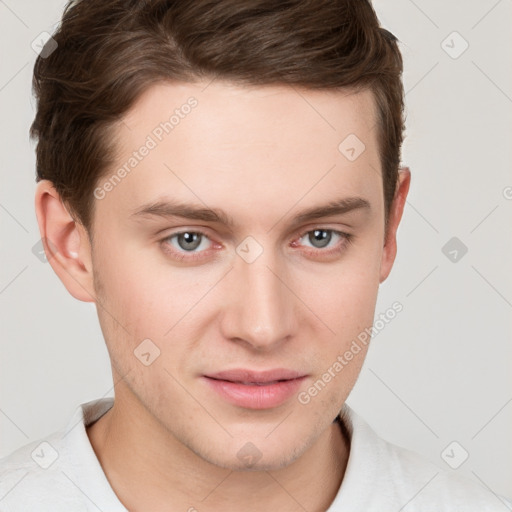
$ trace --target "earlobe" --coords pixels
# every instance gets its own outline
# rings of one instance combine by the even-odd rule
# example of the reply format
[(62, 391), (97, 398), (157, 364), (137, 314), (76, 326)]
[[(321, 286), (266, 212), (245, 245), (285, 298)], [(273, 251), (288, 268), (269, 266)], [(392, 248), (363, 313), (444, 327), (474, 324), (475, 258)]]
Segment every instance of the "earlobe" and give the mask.
[(48, 261), (59, 278), (71, 295), (77, 299), (86, 302), (96, 302), (93, 284), (93, 274), (91, 252), (91, 248), (86, 230), (70, 215), (50, 180), (41, 180), (37, 185), (35, 195), (35, 210), (41, 238), (46, 255)]
[(409, 167), (404, 167), (399, 170), (399, 175), (394, 198), (390, 213), (387, 231), (385, 235), (385, 242), (383, 250), (381, 263), (380, 284), (386, 279), (391, 271), (397, 252), (396, 236), (398, 227), (401, 220), (408, 193), (410, 184), (411, 173)]

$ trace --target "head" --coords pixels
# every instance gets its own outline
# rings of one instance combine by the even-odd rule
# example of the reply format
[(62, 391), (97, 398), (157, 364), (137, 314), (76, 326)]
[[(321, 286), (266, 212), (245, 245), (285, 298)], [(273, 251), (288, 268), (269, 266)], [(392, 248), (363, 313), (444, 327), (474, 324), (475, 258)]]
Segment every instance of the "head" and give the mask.
[[(144, 421), (166, 431), (195, 454), (213, 464), (238, 469), (248, 466), (239, 449), (256, 446), (259, 459), (250, 468), (278, 468), (291, 462), (313, 445), (335, 418), (358, 377), (368, 346), (367, 342), (339, 372), (335, 364), (373, 320), (379, 284), (389, 276), (396, 252), (396, 235), (409, 185), (409, 171), (399, 172), (403, 127), (402, 61), (395, 37), (380, 27), (370, 2), (341, 0), (286, 2), (281, 8), (266, 0), (201, 2), (84, 0), (68, 5), (56, 35), (57, 50), (36, 62), (33, 84), (39, 107), (30, 133), (38, 139), (36, 213), (50, 264), (71, 294), (79, 300), (95, 302), (116, 380), (116, 400), (135, 410), (144, 411)], [(290, 396), (265, 406), (228, 399), (209, 378), (225, 370), (248, 369), (256, 372), (284, 368), (300, 375)], [(321, 379), (325, 384), (319, 393), (307, 393)]]

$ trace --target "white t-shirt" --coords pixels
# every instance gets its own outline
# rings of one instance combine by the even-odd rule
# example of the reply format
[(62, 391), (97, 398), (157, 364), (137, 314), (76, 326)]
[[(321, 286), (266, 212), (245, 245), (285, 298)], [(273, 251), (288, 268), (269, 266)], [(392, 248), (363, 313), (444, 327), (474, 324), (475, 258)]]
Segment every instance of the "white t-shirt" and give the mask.
[[(414, 452), (392, 444), (379, 437), (366, 422), (345, 404), (344, 420), (350, 439), (350, 452), (345, 474), (337, 495), (327, 512), (396, 512), (400, 511), (451, 512), (504, 512), (512, 509), (512, 502), (495, 494), (485, 487), (450, 470), (440, 469)], [(127, 512), (112, 489), (92, 448), (85, 427), (99, 418), (113, 406), (114, 398), (108, 397), (81, 404), (75, 411), (65, 428), (44, 438), (27, 444), (0, 460), (0, 512)]]

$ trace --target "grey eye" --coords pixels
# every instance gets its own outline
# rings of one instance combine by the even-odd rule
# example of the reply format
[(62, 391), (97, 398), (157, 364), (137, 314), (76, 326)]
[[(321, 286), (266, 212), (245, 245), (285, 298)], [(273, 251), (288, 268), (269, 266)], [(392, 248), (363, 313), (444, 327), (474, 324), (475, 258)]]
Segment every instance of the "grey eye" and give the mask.
[(312, 243), (313, 247), (318, 248), (323, 248), (329, 245), (332, 239), (332, 235), (333, 231), (325, 229), (316, 229), (304, 235), (308, 237), (308, 241)]
[(179, 248), (186, 250), (193, 250), (197, 249), (200, 245), (203, 235), (199, 233), (191, 232), (184, 232), (175, 235)]

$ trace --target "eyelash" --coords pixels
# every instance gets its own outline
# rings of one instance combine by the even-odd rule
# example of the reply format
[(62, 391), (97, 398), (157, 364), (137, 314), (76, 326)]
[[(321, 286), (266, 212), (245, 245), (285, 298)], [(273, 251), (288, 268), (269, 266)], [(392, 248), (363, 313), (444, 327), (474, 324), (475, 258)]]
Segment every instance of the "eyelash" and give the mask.
[[(318, 249), (314, 250), (309, 250), (306, 252), (316, 254), (321, 253), (322, 255), (329, 256), (340, 253), (349, 245), (353, 243), (355, 235), (328, 228), (316, 227), (317, 228), (306, 230), (298, 235), (297, 240), (301, 239), (306, 235), (315, 231), (326, 231), (340, 236), (342, 240), (338, 246), (333, 249), (329, 250)], [(202, 231), (190, 230), (186, 230), (174, 233), (173, 233), (160, 240), (161, 244), (165, 247), (163, 250), (174, 258), (180, 261), (194, 261), (204, 258), (203, 253), (207, 251), (202, 251), (197, 253), (191, 252), (188, 253), (183, 251), (169, 250), (166, 242), (173, 238), (186, 233), (196, 234), (209, 239), (208, 235)]]

